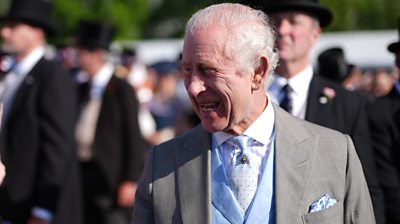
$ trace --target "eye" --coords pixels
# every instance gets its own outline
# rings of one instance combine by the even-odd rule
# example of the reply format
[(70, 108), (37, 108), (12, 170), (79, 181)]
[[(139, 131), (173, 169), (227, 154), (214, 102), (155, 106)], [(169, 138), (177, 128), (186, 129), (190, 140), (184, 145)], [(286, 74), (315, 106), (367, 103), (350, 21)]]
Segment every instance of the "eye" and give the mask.
[(200, 73), (207, 76), (209, 75), (213, 75), (216, 71), (216, 69), (211, 67), (204, 66), (200, 66), (199, 69)]
[(190, 76), (192, 73), (193, 68), (190, 66), (183, 65), (181, 68), (182, 68), (182, 72), (183, 76)]

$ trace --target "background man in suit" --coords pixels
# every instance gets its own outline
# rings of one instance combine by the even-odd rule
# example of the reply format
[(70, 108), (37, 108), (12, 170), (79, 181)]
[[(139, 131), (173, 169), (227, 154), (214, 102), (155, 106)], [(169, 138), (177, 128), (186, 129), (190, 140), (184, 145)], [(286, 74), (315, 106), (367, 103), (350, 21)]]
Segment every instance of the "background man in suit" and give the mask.
[[(350, 138), (338, 132), (297, 119), (270, 102), (265, 92), (264, 80), (275, 68), (278, 56), (274, 48), (275, 38), (267, 17), (263, 12), (240, 4), (225, 3), (208, 7), (195, 13), (186, 25), (183, 50), (182, 65), (183, 79), (194, 109), (201, 120), (201, 125), (174, 139), (153, 148), (137, 191), (134, 212), (133, 223), (299, 223), (375, 223), (371, 202), (361, 166)], [(318, 202), (323, 205), (317, 209)], [(323, 210), (330, 206), (329, 210)]]
[[(400, 223), (400, 164), (399, 166), (400, 156), (399, 146), (400, 144), (400, 85), (398, 81), (389, 94), (380, 98), (368, 108), (369, 115), (374, 148), (377, 153), (377, 168), (380, 182), (382, 186), (384, 194), (385, 204), (386, 223), (391, 224)], [(388, 50), (395, 54), (395, 64), (400, 70), (400, 41), (392, 43), (388, 46)], [(400, 18), (399, 20), (399, 37), (400, 35)]]
[(310, 55), (311, 49), (319, 39), (321, 28), (326, 26), (332, 21), (332, 14), (329, 9), (319, 4), (318, 0), (267, 0), (263, 1), (257, 0), (246, 0), (242, 2), (261, 9), (268, 14), (276, 27), (277, 35), (277, 41), (276, 45), (279, 51), (279, 65), (271, 78), (268, 88), (268, 92), (273, 102), (278, 103), (286, 110), (296, 116), (306, 120), (350, 135), (353, 141), (362, 164), (373, 203), (376, 218), (378, 223), (383, 223), (383, 194), (377, 179), (376, 168), (370, 135), (366, 110), (366, 99), (359, 94), (347, 91), (339, 84), (314, 73), (311, 62)]
[(80, 85), (80, 93), (81, 111), (76, 131), (76, 136), (78, 147), (78, 153), (81, 164), (85, 212), (85, 219), (87, 224), (118, 223), (128, 223), (131, 213), (137, 181), (143, 168), (145, 143), (141, 135), (138, 124), (138, 102), (131, 86), (125, 81), (114, 75), (114, 65), (108, 61), (108, 48), (113, 36), (113, 28), (110, 24), (87, 21), (81, 21), (77, 37), (78, 54), (81, 68), (84, 73), (78, 74), (78, 80), (87, 82)]
[(73, 135), (76, 116), (76, 98), (72, 78), (54, 61), (45, 59), (46, 35), (53, 34), (55, 30), (51, 23), (51, 2), (43, 0), (13, 0), (9, 12), (2, 19), (3, 25), (1, 29), (2, 45), (2, 50), (12, 57), (14, 64), (2, 82), (2, 89), (0, 94), (4, 107), (0, 139), (1, 157), (7, 169), (7, 175), (0, 189), (0, 216), (11, 223), (66, 223), (80, 223), (79, 183), (76, 154), (74, 150), (74, 142)]

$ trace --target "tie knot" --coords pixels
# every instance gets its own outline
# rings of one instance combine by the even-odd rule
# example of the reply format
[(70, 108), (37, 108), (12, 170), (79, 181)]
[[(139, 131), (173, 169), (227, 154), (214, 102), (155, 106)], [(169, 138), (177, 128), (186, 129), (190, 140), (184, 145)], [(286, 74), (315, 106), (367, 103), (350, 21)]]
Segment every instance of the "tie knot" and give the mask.
[(288, 93), (292, 92), (293, 90), (293, 89), (288, 82), (287, 84), (286, 84), (282, 87), (282, 91)]
[(250, 137), (243, 135), (239, 136), (235, 136), (230, 138), (225, 141), (226, 143), (227, 144), (234, 147), (238, 147), (240, 148), (242, 152), (246, 150), (244, 149), (247, 148)]

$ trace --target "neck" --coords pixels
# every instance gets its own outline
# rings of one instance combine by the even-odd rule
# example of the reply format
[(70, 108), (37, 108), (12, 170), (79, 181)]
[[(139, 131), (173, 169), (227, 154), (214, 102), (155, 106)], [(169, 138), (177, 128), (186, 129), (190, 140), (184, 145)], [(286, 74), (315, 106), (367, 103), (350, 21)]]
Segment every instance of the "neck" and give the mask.
[(263, 112), (269, 102), (264, 90), (260, 91), (262, 89), (258, 90), (256, 94), (258, 95), (257, 100), (253, 100), (249, 105), (249, 108), (254, 108), (254, 110), (249, 111), (245, 119), (242, 120), (239, 124), (235, 125), (232, 129), (226, 130), (226, 132), (233, 135), (238, 136), (243, 134), (247, 128), (251, 126)]
[(310, 63), (310, 61), (307, 57), (305, 60), (302, 60), (294, 62), (282, 60), (279, 65), (276, 69), (276, 72), (281, 76), (287, 79), (289, 79), (295, 76), (308, 67)]
[(15, 60), (17, 63), (37, 49), (41, 47), (43, 47), (43, 45), (39, 45), (41, 44), (37, 45), (33, 45), (30, 47), (16, 54), (15, 55)]
[(91, 77), (94, 77), (102, 68), (105, 64), (106, 63), (100, 62), (102, 63), (98, 62), (100, 63), (93, 63), (91, 67), (86, 69), (86, 73), (87, 71), (88, 73)]

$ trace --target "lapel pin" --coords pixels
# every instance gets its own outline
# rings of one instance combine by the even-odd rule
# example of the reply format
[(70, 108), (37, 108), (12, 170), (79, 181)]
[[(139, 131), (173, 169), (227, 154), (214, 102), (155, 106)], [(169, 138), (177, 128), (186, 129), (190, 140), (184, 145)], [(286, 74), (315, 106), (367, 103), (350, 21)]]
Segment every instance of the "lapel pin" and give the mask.
[(247, 164), (248, 163), (248, 159), (246, 155), (242, 155), (240, 159), (241, 164)]
[(34, 83), (34, 78), (31, 76), (27, 76), (25, 80), (25, 83), (28, 85), (30, 85)]

